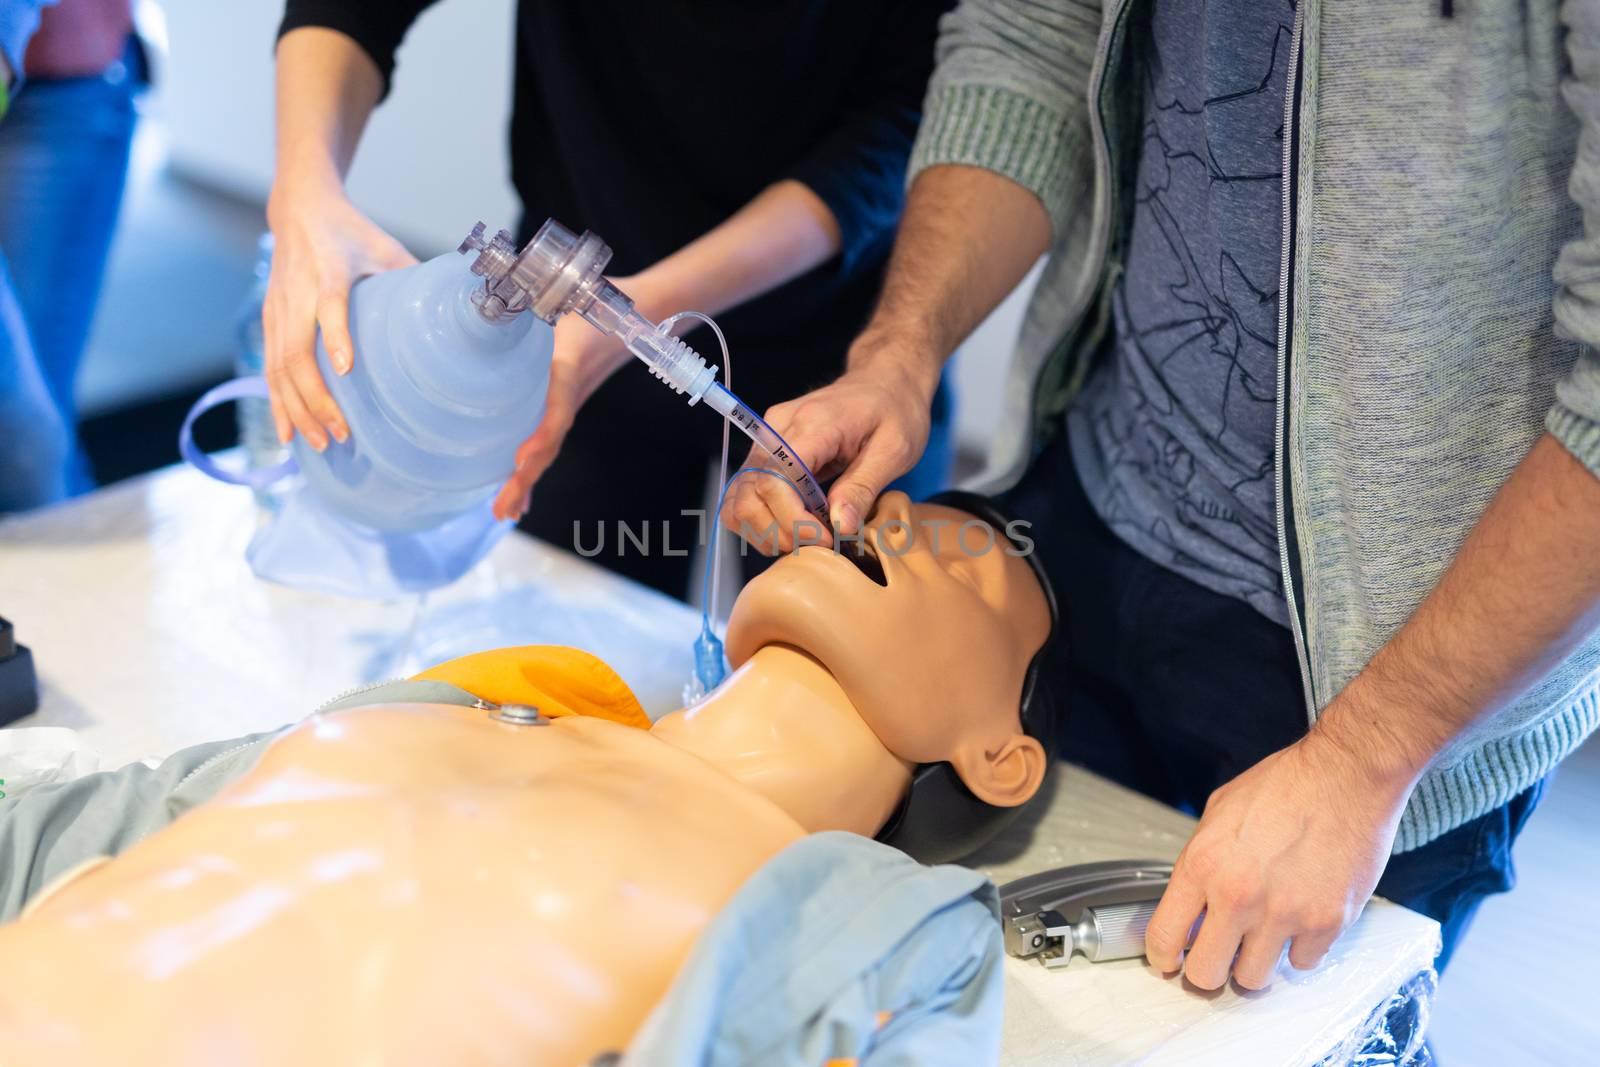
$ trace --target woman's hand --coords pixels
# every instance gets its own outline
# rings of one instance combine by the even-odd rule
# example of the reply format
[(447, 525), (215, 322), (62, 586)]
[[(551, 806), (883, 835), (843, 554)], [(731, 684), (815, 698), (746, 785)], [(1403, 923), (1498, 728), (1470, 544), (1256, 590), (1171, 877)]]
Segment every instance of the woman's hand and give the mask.
[[(606, 379), (632, 357), (614, 338), (607, 337), (576, 315), (569, 315), (558, 321), (544, 414), (535, 432), (521, 445), (516, 455), (516, 469), (496, 498), (493, 510), (497, 519), (518, 519), (526, 512), (533, 486), (555, 459), (579, 409)], [(632, 278), (612, 279), (619, 289), (636, 297), (642, 283)]]
[(416, 264), (417, 260), (401, 244), (361, 214), (338, 188), (302, 191), (281, 181), (274, 186), (267, 213), (275, 240), (271, 272), (263, 313), (265, 365), (274, 423), (280, 441), (287, 443), (296, 430), (319, 452), (327, 447), (329, 435), (342, 442), (348, 438), (349, 430), (321, 376), (315, 357), (318, 327), (335, 370), (341, 375), (350, 372), (355, 355), (348, 324), (349, 291), (354, 282), (367, 275)]

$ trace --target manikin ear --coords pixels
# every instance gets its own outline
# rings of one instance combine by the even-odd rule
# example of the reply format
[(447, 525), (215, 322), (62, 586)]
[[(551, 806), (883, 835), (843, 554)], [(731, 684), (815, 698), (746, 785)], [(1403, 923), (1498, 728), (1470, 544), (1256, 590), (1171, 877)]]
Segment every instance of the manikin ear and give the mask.
[(989, 752), (977, 747), (959, 752), (952, 762), (964, 784), (983, 802), (998, 807), (1012, 807), (1028, 802), (1039, 788), (1048, 767), (1048, 760), (1041, 744), (1031, 736), (1019, 733), (1007, 738), (1000, 748)]

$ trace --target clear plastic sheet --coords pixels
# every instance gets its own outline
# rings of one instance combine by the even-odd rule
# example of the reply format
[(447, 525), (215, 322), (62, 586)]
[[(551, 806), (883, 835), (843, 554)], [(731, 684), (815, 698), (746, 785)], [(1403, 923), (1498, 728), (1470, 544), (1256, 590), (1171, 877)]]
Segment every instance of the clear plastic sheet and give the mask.
[(0, 729), (0, 797), (15, 797), (32, 788), (69, 781), (101, 769), (99, 756), (88, 748), (78, 732), (62, 727), (35, 726)]
[(1434, 1059), (1425, 1038), (1437, 982), (1437, 973), (1430, 967), (1409, 980), (1374, 1010), (1366, 1026), (1317, 1063), (1316, 1067), (1432, 1067)]
[(523, 535), (513, 534), (457, 583), (423, 597), (365, 601), (289, 589), (258, 580), (251, 572), (244, 551), (261, 520), (249, 491), (212, 482), (195, 471), (178, 468), (121, 484), (51, 509), (0, 520), (0, 605), (33, 647), (41, 688), (41, 710), (18, 725), (68, 727), (106, 769), (203, 742), (272, 728), (297, 719), (345, 689), (410, 673), (452, 656), (496, 646), (557, 642), (590, 650), (617, 669), (653, 716), (675, 708), (691, 667), (691, 643), (700, 626), (692, 609)]

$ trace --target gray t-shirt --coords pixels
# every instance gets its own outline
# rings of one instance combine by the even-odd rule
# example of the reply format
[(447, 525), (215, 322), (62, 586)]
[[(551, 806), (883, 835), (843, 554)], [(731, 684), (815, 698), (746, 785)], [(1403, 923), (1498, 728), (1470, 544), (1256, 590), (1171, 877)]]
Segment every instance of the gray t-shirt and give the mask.
[(1067, 421), (1078, 473), (1097, 512), (1119, 538), (1147, 558), (1209, 589), (1243, 599), (1270, 618), (1288, 624), (1281, 584), (1274, 507), (1274, 472), (1283, 125), (1294, 7), (1284, 0), (1155, 0), (1145, 76), (1144, 124), (1125, 270), (1113, 293), (1114, 337)]

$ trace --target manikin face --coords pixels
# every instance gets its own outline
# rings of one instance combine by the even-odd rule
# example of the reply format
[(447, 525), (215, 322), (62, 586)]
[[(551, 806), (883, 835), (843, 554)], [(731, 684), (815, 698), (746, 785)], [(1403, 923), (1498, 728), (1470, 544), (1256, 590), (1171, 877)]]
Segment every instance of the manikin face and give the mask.
[(1021, 732), (1019, 708), (1026, 667), (1049, 633), (1048, 606), (1030, 565), (1016, 554), (1003, 534), (963, 511), (912, 502), (901, 492), (880, 497), (862, 540), (881, 568), (881, 579), (831, 549), (812, 546), (783, 558), (744, 588), (730, 617), (726, 648), (736, 668), (763, 645), (792, 645), (818, 660), (832, 673), (868, 725), (895, 756), (917, 763), (951, 762), (970, 789), (985, 802), (1007, 806), (1026, 802), (1041, 781), (1046, 761), (1041, 746)]

